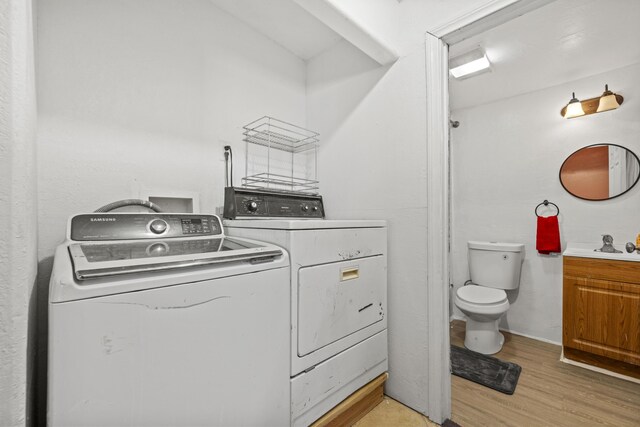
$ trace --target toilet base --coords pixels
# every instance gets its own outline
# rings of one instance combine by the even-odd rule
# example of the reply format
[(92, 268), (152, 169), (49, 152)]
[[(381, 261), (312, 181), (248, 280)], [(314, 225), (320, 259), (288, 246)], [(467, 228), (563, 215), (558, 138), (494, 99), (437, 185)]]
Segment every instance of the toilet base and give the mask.
[(465, 338), (464, 344), (467, 349), (480, 353), (489, 355), (494, 354), (500, 351), (504, 343), (504, 336), (498, 331), (498, 320), (492, 321), (485, 321), (481, 322), (468, 318), (466, 323)]

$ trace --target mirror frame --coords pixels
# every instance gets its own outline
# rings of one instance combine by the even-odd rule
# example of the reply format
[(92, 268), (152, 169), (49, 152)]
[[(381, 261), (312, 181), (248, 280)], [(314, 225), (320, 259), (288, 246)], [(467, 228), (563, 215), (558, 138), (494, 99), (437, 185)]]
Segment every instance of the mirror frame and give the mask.
[(623, 192), (611, 197), (604, 199), (591, 199), (578, 196), (573, 193), (567, 189), (562, 180), (561, 174), (564, 166), (568, 159), (581, 150), (586, 148), (598, 146), (614, 146), (622, 148), (633, 155), (640, 166), (640, 158), (630, 149), (626, 147), (622, 146), (618, 144), (608, 143), (597, 143), (595, 144), (588, 145), (579, 148), (566, 157), (561, 166), (558, 174), (559, 180), (564, 190), (572, 196), (583, 200), (597, 202), (610, 200), (619, 197), (628, 192), (637, 185), (640, 180), (640, 174), (633, 184), (628, 189)]

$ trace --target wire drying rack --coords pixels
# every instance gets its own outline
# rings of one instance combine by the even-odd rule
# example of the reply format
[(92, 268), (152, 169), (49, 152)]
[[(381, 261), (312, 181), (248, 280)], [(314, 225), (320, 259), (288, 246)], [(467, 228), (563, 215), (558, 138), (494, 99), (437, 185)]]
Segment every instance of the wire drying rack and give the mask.
[(245, 177), (241, 179), (243, 187), (257, 189), (265, 189), (290, 193), (316, 194), (319, 189), (317, 155), (319, 140), (319, 133), (267, 116), (265, 116), (244, 126), (243, 139), (246, 143), (245, 156)]

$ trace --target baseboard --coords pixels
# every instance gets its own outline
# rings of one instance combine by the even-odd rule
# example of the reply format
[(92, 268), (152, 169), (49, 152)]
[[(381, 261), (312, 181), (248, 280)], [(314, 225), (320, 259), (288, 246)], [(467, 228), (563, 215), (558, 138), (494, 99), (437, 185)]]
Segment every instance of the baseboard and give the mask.
[(384, 384), (388, 377), (388, 373), (385, 372), (352, 394), (331, 410), (326, 414), (312, 424), (312, 427), (336, 427), (349, 425), (353, 424), (369, 412), (383, 400), (383, 392)]
[[(568, 348), (563, 347), (560, 359), (561, 362), (571, 365), (576, 366), (596, 372), (628, 381), (640, 384), (640, 367), (622, 362), (612, 360), (607, 358)], [(570, 353), (569, 357), (564, 353)], [(582, 361), (577, 359), (583, 359)]]
[[(520, 336), (539, 341), (559, 346), (563, 346), (561, 342), (554, 341), (547, 339), (526, 334), (516, 331), (509, 329), (503, 328), (499, 328), (500, 331), (508, 332), (509, 333)], [(466, 318), (457, 316), (452, 314), (451, 320), (459, 320), (466, 323)]]
[(555, 345), (560, 346), (562, 345), (562, 343), (557, 341), (550, 340), (545, 338), (537, 337), (519, 332), (513, 330), (500, 328), (501, 332), (502, 331), (508, 332), (512, 334), (521, 336), (535, 340)]

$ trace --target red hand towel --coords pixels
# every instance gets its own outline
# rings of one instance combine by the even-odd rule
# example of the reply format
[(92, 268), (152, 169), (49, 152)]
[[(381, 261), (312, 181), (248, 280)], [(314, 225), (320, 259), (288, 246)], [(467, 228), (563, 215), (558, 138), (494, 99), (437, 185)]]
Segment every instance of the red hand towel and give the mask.
[(558, 218), (556, 214), (555, 216), (545, 217), (537, 216), (537, 235), (536, 248), (540, 254), (549, 254), (552, 252), (561, 252), (560, 236), (559, 231)]

